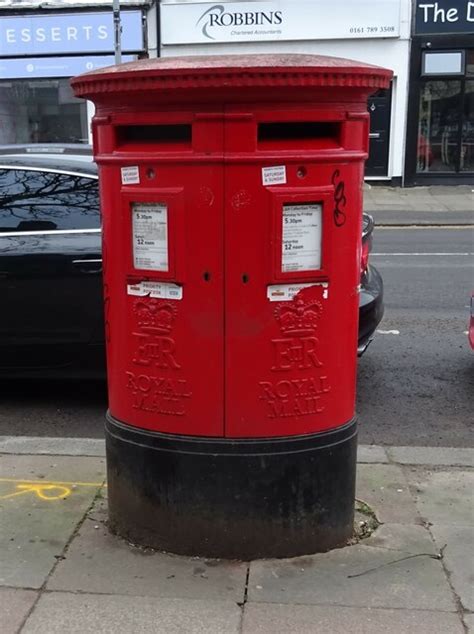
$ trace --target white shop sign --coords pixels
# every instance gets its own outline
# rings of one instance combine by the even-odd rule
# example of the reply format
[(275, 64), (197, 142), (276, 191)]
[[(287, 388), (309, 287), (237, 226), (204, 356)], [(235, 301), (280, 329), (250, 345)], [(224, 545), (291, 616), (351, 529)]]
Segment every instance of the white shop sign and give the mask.
[(383, 38), (400, 36), (400, 0), (293, 0), (275, 0), (263, 2), (223, 2), (219, 3), (185, 2), (161, 3), (161, 40), (163, 45), (203, 43), (259, 41)]
[(160, 203), (133, 203), (132, 208), (132, 234), (134, 267), (138, 269), (161, 271), (168, 271), (168, 222), (167, 205)]

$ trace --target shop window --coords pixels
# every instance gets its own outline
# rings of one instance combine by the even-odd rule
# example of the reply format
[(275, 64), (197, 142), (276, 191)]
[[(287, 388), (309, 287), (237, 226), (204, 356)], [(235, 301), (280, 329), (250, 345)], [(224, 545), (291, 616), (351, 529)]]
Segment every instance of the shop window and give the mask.
[(466, 66), (465, 68), (467, 77), (474, 77), (474, 49), (469, 49), (471, 50), (466, 51)]
[(420, 84), (420, 95), (419, 99), (416, 173), (443, 173), (450, 174), (474, 171), (474, 48), (461, 51), (427, 51), (423, 52), (422, 73), (423, 78)]
[(464, 72), (464, 51), (448, 51), (444, 52), (427, 52), (423, 53), (422, 70), (422, 75), (462, 75)]
[(73, 95), (68, 78), (61, 79), (17, 80), (0, 81), (0, 116), (2, 123), (0, 127), (0, 144), (25, 143), (88, 143), (87, 118), (87, 106), (84, 100), (78, 99)]
[(468, 80), (465, 84), (464, 105), (461, 148), (460, 167), (462, 171), (474, 171), (474, 80)]
[(419, 114), (417, 160), (417, 172), (455, 172), (458, 148), (459, 124), (459, 102), (461, 91), (461, 82), (456, 80), (431, 80), (423, 83), (421, 87)]

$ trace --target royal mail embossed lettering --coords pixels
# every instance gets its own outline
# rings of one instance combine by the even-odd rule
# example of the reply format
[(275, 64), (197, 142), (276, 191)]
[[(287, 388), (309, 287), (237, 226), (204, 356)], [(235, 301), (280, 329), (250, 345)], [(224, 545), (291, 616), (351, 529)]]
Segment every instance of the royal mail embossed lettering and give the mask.
[(323, 305), (318, 300), (305, 300), (297, 295), (291, 303), (286, 302), (278, 305), (274, 314), (279, 324), (282, 337), (271, 339), (273, 355), (271, 371), (285, 373), (287, 378), (259, 382), (259, 398), (267, 403), (267, 417), (274, 418), (297, 417), (318, 414), (324, 411), (325, 407), (322, 397), (331, 390), (327, 376), (314, 376), (324, 365), (318, 355), (319, 340), (315, 335), (319, 319), (323, 311)]
[(135, 339), (137, 345), (135, 355), (132, 360), (134, 364), (145, 366), (149, 366), (153, 365), (159, 368), (176, 369), (180, 369), (181, 365), (176, 361), (175, 352), (176, 345), (174, 340), (169, 337), (158, 336), (147, 333), (134, 332), (132, 335)]
[(317, 378), (311, 377), (312, 378), (281, 380), (276, 382), (264, 381), (259, 382), (260, 390), (260, 394), (259, 398), (266, 401), (268, 406), (267, 412), (268, 418), (275, 418), (301, 416), (321, 413), (324, 409), (324, 405), (321, 401), (321, 396), (329, 392), (331, 389), (327, 381), (327, 376), (322, 376)]
[(272, 339), (273, 353), (273, 360), (272, 371), (283, 371), (295, 369), (305, 369), (322, 367), (322, 363), (317, 355), (318, 339), (313, 335), (323, 309), (321, 303), (317, 301), (305, 301), (301, 299), (297, 299), (290, 303), (280, 304), (275, 310), (275, 315), (280, 327), (282, 338)]
[(317, 356), (316, 351), (318, 344), (318, 339), (315, 337), (302, 337), (300, 338), (274, 339), (271, 341), (273, 348), (273, 364), (271, 368), (272, 371), (284, 371), (294, 369), (305, 369), (321, 367), (323, 365)]
[(133, 398), (132, 407), (143, 411), (176, 416), (182, 416), (186, 414), (185, 405), (185, 399), (191, 398), (192, 394), (189, 388), (187, 380), (181, 379), (173, 379), (145, 374), (137, 374), (127, 371), (126, 373), (126, 388), (131, 391)]
[(181, 365), (176, 358), (176, 347), (175, 340), (170, 336), (174, 323), (177, 311), (176, 305), (172, 303), (165, 303), (161, 301), (148, 298), (138, 299), (134, 304), (134, 312), (136, 316), (138, 329), (132, 333), (136, 343), (136, 351), (132, 360), (134, 364), (144, 366), (153, 366), (164, 369), (180, 369)]

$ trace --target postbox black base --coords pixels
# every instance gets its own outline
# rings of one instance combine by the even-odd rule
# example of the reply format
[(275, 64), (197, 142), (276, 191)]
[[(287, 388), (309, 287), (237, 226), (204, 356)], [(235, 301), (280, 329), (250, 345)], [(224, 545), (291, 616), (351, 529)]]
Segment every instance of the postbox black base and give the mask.
[(153, 433), (122, 424), (108, 415), (106, 424), (109, 512), (110, 530), (136, 544), (185, 555), (248, 560), (257, 558), (286, 557), (325, 551), (344, 544), (351, 537), (353, 530), (356, 460), (356, 420), (329, 432), (288, 438), (237, 440), (204, 438)]

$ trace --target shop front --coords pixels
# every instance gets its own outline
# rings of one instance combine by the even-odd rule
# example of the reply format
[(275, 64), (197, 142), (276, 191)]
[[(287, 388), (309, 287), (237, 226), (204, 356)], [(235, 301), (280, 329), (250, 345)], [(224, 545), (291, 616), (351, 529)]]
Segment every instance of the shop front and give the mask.
[[(80, 73), (113, 64), (114, 38), (112, 10), (102, 11), (19, 13), (0, 16), (0, 140), (0, 144), (27, 143), (90, 143), (90, 131), (91, 105), (75, 98), (69, 84), (70, 78)], [(136, 9), (121, 11), (123, 61), (131, 61), (144, 52), (144, 28), (142, 11)]]
[(410, 88), (408, 118), (405, 182), (410, 185), (433, 184), (474, 183), (474, 2), (463, 0), (447, 0), (429, 3), (418, 0), (415, 7), (414, 30), (410, 67)]
[(366, 177), (375, 180), (402, 181), (407, 95), (411, 8), (411, 0), (312, 0), (232, 1), (211, 2), (162, 0), (160, 7), (160, 28), (161, 56), (188, 55), (210, 55), (252, 53), (303, 53), (335, 56), (386, 67), (395, 71), (391, 89), (379, 91), (369, 98), (368, 109), (371, 117), (370, 152), (366, 167)]

